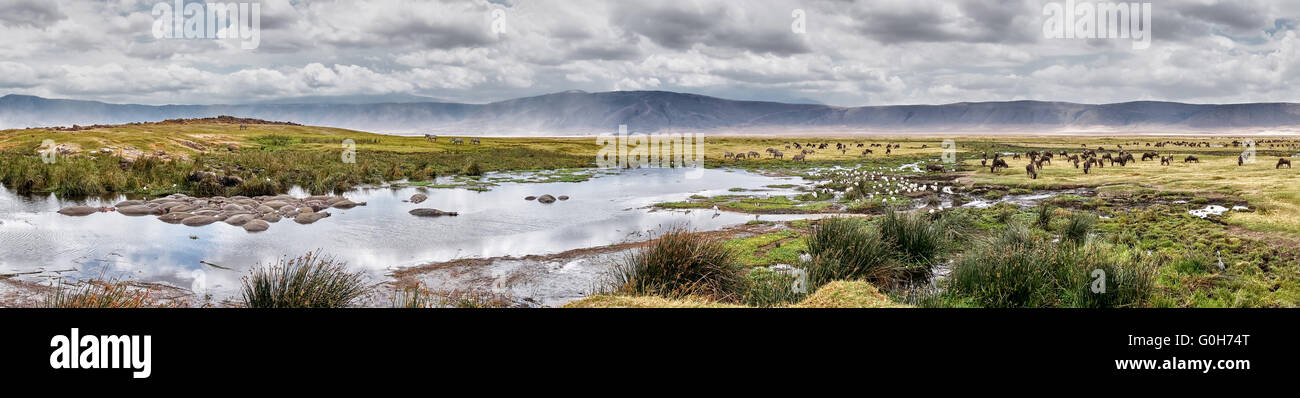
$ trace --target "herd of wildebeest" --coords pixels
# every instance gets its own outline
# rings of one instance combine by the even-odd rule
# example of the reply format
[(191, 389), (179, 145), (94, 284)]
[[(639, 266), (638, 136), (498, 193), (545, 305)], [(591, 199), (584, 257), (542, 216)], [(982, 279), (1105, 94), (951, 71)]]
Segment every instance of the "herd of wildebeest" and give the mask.
[[(1207, 141), (1164, 141), (1153, 143), (1132, 142), (1125, 144), (1116, 144), (1113, 150), (1102, 145), (1093, 149), (1084, 144), (1080, 144), (1082, 149), (1075, 154), (1064, 150), (1054, 153), (1050, 151), (1030, 151), (1022, 155), (1029, 160), (1024, 170), (1029, 178), (1036, 179), (1041, 169), (1046, 165), (1050, 165), (1056, 156), (1063, 158), (1085, 174), (1090, 174), (1092, 167), (1123, 166), (1140, 161), (1160, 160), (1162, 166), (1172, 165), (1176, 160), (1174, 153), (1163, 154), (1151, 149), (1142, 150), (1139, 158), (1124, 147), (1166, 148), (1170, 147), (1209, 148), (1213, 145)], [(831, 147), (831, 142), (811, 143), (788, 142), (784, 150), (797, 150), (798, 154), (791, 157), (791, 161), (806, 161), (808, 156)], [(902, 148), (900, 144), (892, 143), (882, 144), (856, 142), (852, 144), (834, 143), (834, 147), (844, 155), (853, 147), (862, 148), (861, 157), (875, 153), (873, 149), (883, 147), (886, 155), (892, 154), (893, 150)], [(1003, 156), (1009, 156), (1013, 159), (1022, 159), (1021, 153), (993, 153), (991, 159), (988, 152), (981, 152), (980, 167), (987, 167), (991, 172), (1010, 167)], [(1270, 149), (1282, 148), (1298, 148), (1300, 144), (1285, 140), (1266, 140), (1257, 144), (1249, 141), (1231, 141), (1232, 147), (1238, 148), (1266, 143)], [(749, 159), (761, 159), (765, 155), (752, 151), (739, 153), (725, 152), (723, 158), (735, 161)], [(784, 151), (769, 147), (764, 152), (773, 159), (784, 159)], [(1279, 157), (1274, 168), (1291, 167), (1291, 161), (1285, 157)], [(1200, 159), (1195, 155), (1187, 155), (1181, 161), (1185, 163), (1199, 163)], [(944, 172), (943, 165), (929, 164), (926, 171)], [(1251, 155), (1244, 153), (1238, 156), (1238, 166), (1243, 166)], [(920, 148), (925, 150), (929, 146), (923, 144)]]

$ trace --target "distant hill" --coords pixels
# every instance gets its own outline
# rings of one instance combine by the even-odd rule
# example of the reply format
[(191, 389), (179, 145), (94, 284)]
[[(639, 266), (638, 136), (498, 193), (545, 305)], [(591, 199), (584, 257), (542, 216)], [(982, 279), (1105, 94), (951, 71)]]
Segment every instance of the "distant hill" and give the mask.
[(623, 123), (633, 132), (678, 131), (708, 131), (746, 133), (825, 131), (850, 132), (884, 131), (888, 132), (997, 131), (1033, 132), (1090, 130), (1159, 132), (1291, 129), (1300, 126), (1300, 103), (1260, 103), (1209, 105), (1146, 101), (1095, 105), (1058, 102), (1025, 101), (853, 107), (734, 100), (684, 93), (657, 91), (625, 91), (594, 93), (571, 91), (483, 104), (432, 102), (337, 103), (337, 98), (309, 103), (265, 103), (241, 105), (132, 105), (11, 95), (0, 97), (0, 129), (79, 124), (111, 124), (224, 115), (389, 133), (428, 133), (479, 135), (574, 135), (613, 132)]

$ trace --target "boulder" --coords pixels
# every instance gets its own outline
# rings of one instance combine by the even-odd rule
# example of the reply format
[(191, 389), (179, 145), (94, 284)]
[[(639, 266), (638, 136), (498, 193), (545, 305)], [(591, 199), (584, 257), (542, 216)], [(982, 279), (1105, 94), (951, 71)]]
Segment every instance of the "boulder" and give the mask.
[(445, 212), (437, 209), (427, 208), (420, 208), (409, 211), (409, 215), (410, 214), (420, 217), (429, 217), (452, 216), (456, 216), (459, 214), (455, 212)]
[(99, 212), (99, 209), (87, 206), (70, 206), (57, 211), (60, 214), (71, 216), (85, 216), (94, 213)]

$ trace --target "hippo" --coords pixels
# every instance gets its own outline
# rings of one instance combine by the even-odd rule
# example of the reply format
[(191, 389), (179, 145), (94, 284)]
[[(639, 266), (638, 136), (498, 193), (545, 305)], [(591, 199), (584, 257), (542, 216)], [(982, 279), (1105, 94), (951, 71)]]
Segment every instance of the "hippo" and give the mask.
[(181, 224), (188, 226), (201, 226), (210, 224), (214, 223), (218, 221), (217, 219), (211, 216), (197, 215), (193, 215), (195, 216), (188, 217), (181, 221)]
[(71, 207), (66, 207), (58, 211), (59, 215), (60, 214), (71, 216), (84, 216), (101, 211), (100, 209), (88, 206), (69, 206)]
[(415, 203), (416, 204), (421, 203), (426, 200), (427, 200), (427, 195), (419, 193), (418, 193), (411, 196), (410, 201), (411, 203)]
[(332, 207), (342, 209), (350, 209), (359, 205), (351, 200), (343, 199), (332, 204)]
[(140, 200), (128, 200), (117, 203), (113, 207), (123, 207), (141, 205), (145, 204), (147, 202)]
[(270, 213), (260, 217), (260, 220), (270, 223), (276, 223), (281, 220), (281, 216), (274, 213)]
[(225, 211), (247, 211), (244, 207), (237, 204), (232, 203), (221, 206), (220, 210)]
[(535, 196), (526, 196), (523, 200), (530, 201), (537, 199), (537, 197)]
[(569, 196), (565, 195), (562, 195), (557, 197), (558, 200), (565, 201), (570, 199)]
[(331, 213), (325, 212), (304, 212), (297, 215), (294, 219), (294, 221), (300, 224), (310, 224), (315, 222), (323, 218), (329, 217)]
[(172, 224), (176, 224), (181, 222), (185, 219), (194, 216), (194, 214), (182, 212), (171, 212), (158, 217), (160, 218), (157, 218), (161, 221)]
[(459, 214), (455, 212), (445, 212), (437, 209), (427, 208), (420, 208), (409, 211), (409, 215), (410, 214), (420, 217), (428, 217), (451, 216), (456, 216)]
[(251, 220), (244, 224), (243, 223), (243, 227), (246, 231), (251, 232), (259, 232), (268, 230), (270, 226), (268, 222), (260, 219), (254, 219), (256, 220)]
[(556, 198), (548, 194), (545, 194), (537, 198), (537, 200), (540, 203), (548, 204), (552, 203), (556, 201)]
[(116, 209), (120, 214), (131, 216), (156, 215), (160, 215), (165, 213), (165, 209), (150, 207), (146, 205), (136, 205), (134, 206), (129, 206)]
[(248, 214), (240, 214), (236, 215), (233, 215), (222, 221), (234, 226), (241, 226), (255, 219), (254, 215)]

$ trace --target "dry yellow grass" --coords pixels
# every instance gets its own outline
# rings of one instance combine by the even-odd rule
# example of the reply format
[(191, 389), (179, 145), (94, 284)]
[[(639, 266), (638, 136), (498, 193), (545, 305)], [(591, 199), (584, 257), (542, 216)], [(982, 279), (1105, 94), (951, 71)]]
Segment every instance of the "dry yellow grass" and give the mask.
[(857, 281), (837, 281), (826, 284), (800, 303), (790, 306), (794, 308), (904, 308), (908, 306), (892, 302), (887, 296), (879, 292), (875, 286), (867, 282)]
[(720, 303), (691, 297), (680, 299), (668, 299), (659, 297), (647, 296), (596, 295), (566, 304), (563, 308), (744, 308), (744, 306)]

